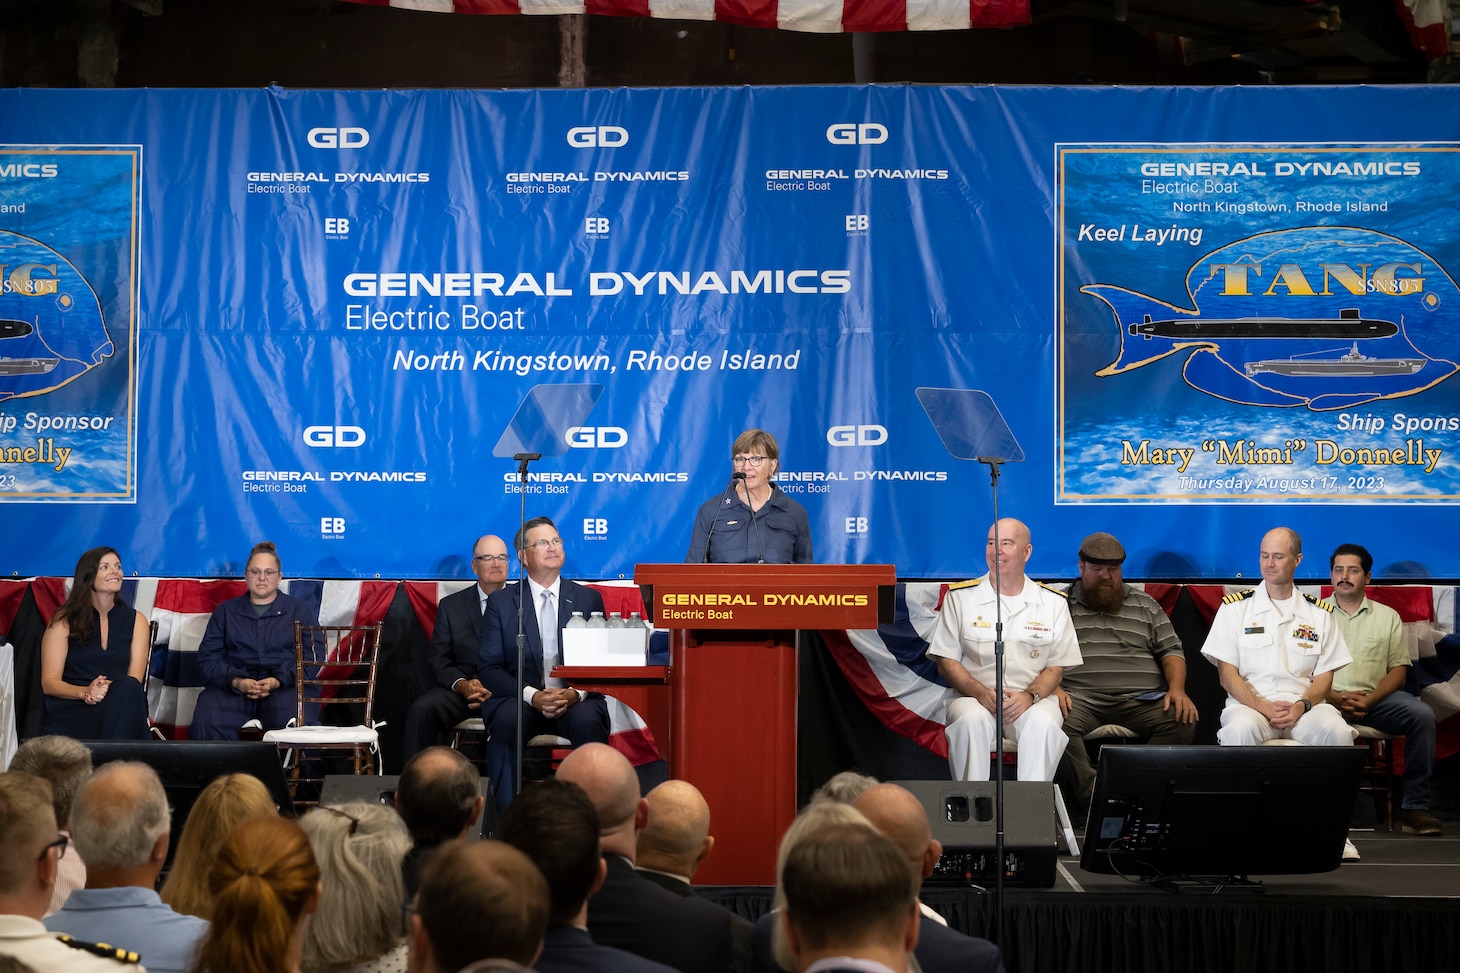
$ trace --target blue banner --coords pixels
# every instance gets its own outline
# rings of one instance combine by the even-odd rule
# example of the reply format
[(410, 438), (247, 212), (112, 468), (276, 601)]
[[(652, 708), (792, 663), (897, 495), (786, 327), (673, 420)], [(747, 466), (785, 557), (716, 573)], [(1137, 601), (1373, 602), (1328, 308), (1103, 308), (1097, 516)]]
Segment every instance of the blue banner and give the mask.
[(726, 487), (735, 435), (760, 426), (780, 440), (780, 486), (810, 512), (817, 562), (891, 562), (909, 579), (980, 574), (991, 505), (988, 470), (948, 455), (917, 389), (983, 389), (999, 405), (1027, 459), (1003, 469), (999, 510), (1032, 526), (1035, 575), (1071, 575), (1082, 535), (1107, 529), (1126, 543), (1131, 577), (1221, 578), (1254, 573), (1259, 535), (1279, 523), (1305, 535), (1313, 575), (1337, 542), (1365, 542), (1388, 573), (1460, 577), (1460, 557), (1445, 540), (1457, 523), (1457, 216), (1449, 203), (1460, 169), (1455, 145), (1433, 141), (1460, 123), (1460, 93), (1437, 88), (1190, 89), (815, 88), (353, 92), (295, 91), (0, 91), (0, 571), (67, 574), (82, 548), (113, 544), (131, 573), (192, 576), (235, 575), (254, 540), (274, 539), (290, 574), (349, 578), (458, 576), (477, 533), (512, 534), (523, 498), (512, 451), (542, 451), (525, 484), (527, 516), (551, 515), (568, 545), (568, 574), (585, 578), (629, 577), (636, 562), (682, 560), (697, 506)]

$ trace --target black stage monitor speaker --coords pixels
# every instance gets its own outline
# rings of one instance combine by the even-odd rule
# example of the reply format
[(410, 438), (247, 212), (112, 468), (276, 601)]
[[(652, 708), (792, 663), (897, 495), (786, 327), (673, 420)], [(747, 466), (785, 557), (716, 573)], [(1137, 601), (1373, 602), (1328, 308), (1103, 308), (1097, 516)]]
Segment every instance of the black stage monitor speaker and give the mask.
[[(926, 883), (943, 886), (981, 885), (995, 882), (996, 811), (994, 782), (922, 781), (893, 781), (915, 795), (927, 811), (933, 837), (943, 844), (943, 854)], [(1057, 851), (1057, 830), (1052, 782), (1005, 782), (1005, 835), (1004, 880), (1007, 885), (1044, 888), (1054, 885)]]
[[(334, 805), (356, 802), (378, 803), (393, 806), (399, 775), (327, 775), (324, 780), (320, 803)], [(496, 825), (496, 808), (489, 779), (481, 778), (480, 783), (480, 794), (485, 799), (483, 812), (473, 824), (469, 834), (487, 838), (493, 835)]]

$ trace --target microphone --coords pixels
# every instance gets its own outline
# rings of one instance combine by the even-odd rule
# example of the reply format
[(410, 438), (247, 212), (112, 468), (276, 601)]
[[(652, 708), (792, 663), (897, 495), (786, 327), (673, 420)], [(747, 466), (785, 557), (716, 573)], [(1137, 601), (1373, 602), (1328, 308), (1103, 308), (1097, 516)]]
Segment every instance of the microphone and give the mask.
[(539, 452), (525, 452), (514, 454), (513, 459), (519, 462), (518, 472), (519, 480), (525, 482), (529, 463), (541, 459), (542, 454)]
[(730, 493), (734, 489), (736, 482), (745, 480), (745, 473), (741, 471), (736, 471), (731, 476), (721, 504), (720, 503), (707, 533), (706, 544), (702, 563), (710, 563), (710, 544), (719, 514), (724, 507), (728, 505)]
[(750, 508), (751, 512), (750, 519), (750, 528), (754, 530), (757, 543), (757, 563), (765, 563), (764, 558), (763, 541), (759, 525), (755, 517), (756, 512), (754, 507), (752, 498), (747, 493), (747, 504)]

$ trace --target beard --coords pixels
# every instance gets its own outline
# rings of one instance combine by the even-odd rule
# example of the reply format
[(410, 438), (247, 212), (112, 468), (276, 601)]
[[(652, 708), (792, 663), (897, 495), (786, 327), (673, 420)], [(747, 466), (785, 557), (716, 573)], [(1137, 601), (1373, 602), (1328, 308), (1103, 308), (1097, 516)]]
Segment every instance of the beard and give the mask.
[(1118, 612), (1124, 600), (1124, 584), (1108, 579), (1103, 579), (1094, 584), (1082, 585), (1084, 602), (1091, 608), (1100, 613), (1113, 614)]

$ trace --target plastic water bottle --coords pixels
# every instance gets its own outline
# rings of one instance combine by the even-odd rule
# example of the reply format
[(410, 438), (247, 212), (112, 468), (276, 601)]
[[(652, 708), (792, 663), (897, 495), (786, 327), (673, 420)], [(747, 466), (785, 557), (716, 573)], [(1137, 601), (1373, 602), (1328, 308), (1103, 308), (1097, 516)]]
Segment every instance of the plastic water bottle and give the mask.
[(583, 628), (587, 627), (587, 622), (584, 617), (582, 612), (575, 611), (564, 627), (569, 629), (574, 628)]
[(629, 620), (627, 623), (627, 627), (634, 629), (646, 628), (649, 627), (643, 619), (638, 611), (632, 612)]
[(588, 619), (586, 623), (585, 627), (591, 629), (603, 629), (607, 627), (607, 623), (602, 612), (598, 611), (594, 611)]
[(614, 612), (609, 614), (605, 627), (609, 629), (623, 629), (627, 627), (625, 620), (620, 612)]

